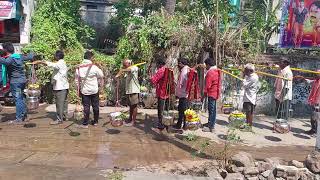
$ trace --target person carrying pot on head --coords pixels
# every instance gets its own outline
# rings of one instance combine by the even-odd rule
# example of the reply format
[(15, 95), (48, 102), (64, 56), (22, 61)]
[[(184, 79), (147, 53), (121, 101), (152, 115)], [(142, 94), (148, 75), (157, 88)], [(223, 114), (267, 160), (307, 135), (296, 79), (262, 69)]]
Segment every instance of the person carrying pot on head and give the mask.
[(68, 68), (65, 61), (64, 60), (64, 52), (60, 50), (57, 50), (53, 58), (57, 61), (55, 62), (48, 62), (50, 61), (41, 62), (49, 67), (53, 68), (52, 80), (51, 81), (53, 86), (53, 90), (55, 97), (56, 107), (57, 119), (53, 121), (49, 124), (51, 125), (55, 125), (63, 123), (63, 121), (67, 120), (68, 116), (68, 102), (67, 98), (69, 89), (68, 76)]
[(283, 118), (288, 121), (289, 115), (289, 110), (293, 95), (292, 92), (293, 85), (292, 84), (293, 74), (290, 67), (290, 63), (288, 60), (284, 60), (278, 64), (280, 68), (278, 75), (279, 76), (284, 78), (276, 78), (275, 85), (274, 83), (275, 88), (275, 92), (276, 108), (277, 119), (279, 119)]
[(125, 84), (126, 95), (128, 96), (129, 102), (129, 112), (130, 110), (129, 118), (129, 122), (128, 122), (124, 125), (129, 126), (134, 126), (135, 124), (138, 111), (139, 97), (140, 90), (140, 86), (138, 78), (138, 74), (139, 68), (136, 66), (131, 66), (133, 65), (131, 60), (127, 59), (126, 58), (123, 62), (123, 69), (120, 71), (124, 72), (125, 80), (126, 86)]
[(313, 107), (313, 111), (314, 111), (311, 118), (311, 131), (310, 129), (307, 133), (311, 135), (317, 133), (317, 124), (318, 118), (320, 118), (317, 114), (320, 114), (320, 76), (320, 69), (316, 71), (319, 72), (316, 77), (315, 79), (305, 79), (308, 83), (312, 84), (312, 88), (310, 94), (308, 98), (308, 103)]
[(244, 74), (243, 87), (244, 91), (243, 102), (243, 111), (246, 115), (246, 122), (251, 128), (253, 124), (253, 113), (256, 105), (257, 95), (260, 85), (258, 76), (255, 72), (255, 68), (253, 64), (246, 64), (244, 68)]
[(33, 60), (34, 56), (33, 54), (29, 54), (25, 56), (15, 53), (15, 50), (13, 44), (9, 42), (7, 42), (2, 44), (3, 48), (7, 55), (7, 58), (4, 58), (0, 57), (0, 64), (2, 64), (6, 65), (10, 84), (10, 90), (15, 101), (16, 107), (16, 119), (9, 122), (11, 124), (17, 124), (22, 123), (22, 122), (27, 120), (27, 109), (25, 101), (25, 97), (24, 92), (27, 80), (25, 73), (24, 62), (27, 61)]
[(219, 70), (217, 69), (215, 61), (211, 58), (206, 58), (205, 63), (207, 71), (205, 78), (205, 86), (204, 93), (207, 98), (208, 96), (208, 109), (209, 115), (208, 122), (208, 126), (203, 127), (202, 131), (205, 132), (214, 132), (215, 128), (216, 118), (216, 101), (218, 100), (221, 90), (221, 74)]
[(91, 123), (94, 127), (98, 125), (99, 113), (99, 84), (103, 86), (103, 83), (98, 83), (100, 82), (98, 81), (103, 82), (103, 79), (104, 75), (102, 70), (95, 65), (93, 63), (94, 53), (90, 51), (86, 51), (84, 54), (84, 59), (82, 63), (80, 64), (76, 70), (75, 79), (77, 85), (80, 90), (80, 95), (82, 99), (82, 101), (84, 112), (84, 119), (83, 123), (78, 127), (83, 128), (88, 128), (89, 123), (90, 107), (91, 105), (93, 109), (94, 119)]
[(158, 108), (157, 106), (158, 114), (158, 121), (157, 128), (160, 130), (164, 130), (162, 129), (167, 128), (162, 122), (163, 116), (163, 111), (168, 111), (169, 109), (168, 105), (169, 103), (169, 93), (167, 93), (167, 86), (166, 88), (167, 80), (166, 81), (165, 76), (166, 66), (165, 68), (166, 63), (165, 60), (161, 58), (157, 60), (157, 72), (151, 77), (151, 81), (154, 86), (156, 87), (156, 96), (158, 99)]
[(184, 58), (180, 58), (178, 61), (178, 67), (180, 72), (176, 86), (176, 96), (179, 100), (178, 109), (179, 114), (178, 117), (178, 121), (174, 128), (179, 130), (182, 128), (182, 124), (184, 129), (186, 125), (185, 120), (185, 116), (184, 112), (187, 110), (189, 102), (188, 101), (187, 82), (188, 78), (188, 74), (190, 70), (190, 68), (188, 65), (188, 59)]

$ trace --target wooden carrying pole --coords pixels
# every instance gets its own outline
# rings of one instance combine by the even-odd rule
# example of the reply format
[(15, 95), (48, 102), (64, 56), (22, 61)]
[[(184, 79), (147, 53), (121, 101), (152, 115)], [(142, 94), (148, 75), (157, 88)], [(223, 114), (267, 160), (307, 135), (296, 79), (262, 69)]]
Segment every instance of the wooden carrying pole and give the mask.
[[(143, 63), (138, 63), (130, 66), (127, 68), (126, 69), (129, 69), (133, 67), (143, 65), (147, 63), (145, 62), (141, 62)], [(122, 70), (126, 70), (124, 69), (122, 69), (117, 73), (116, 78), (120, 77), (124, 71)]]

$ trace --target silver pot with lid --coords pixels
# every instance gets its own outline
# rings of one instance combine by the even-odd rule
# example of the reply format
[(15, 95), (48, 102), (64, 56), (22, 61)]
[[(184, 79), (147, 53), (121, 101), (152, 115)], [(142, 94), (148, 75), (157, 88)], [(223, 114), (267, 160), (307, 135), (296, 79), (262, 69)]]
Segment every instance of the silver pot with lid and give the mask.
[(29, 110), (33, 110), (38, 109), (39, 105), (39, 98), (37, 97), (28, 97), (28, 108)]
[(31, 97), (39, 97), (41, 93), (41, 91), (37, 89), (28, 89), (27, 92), (28, 96)]

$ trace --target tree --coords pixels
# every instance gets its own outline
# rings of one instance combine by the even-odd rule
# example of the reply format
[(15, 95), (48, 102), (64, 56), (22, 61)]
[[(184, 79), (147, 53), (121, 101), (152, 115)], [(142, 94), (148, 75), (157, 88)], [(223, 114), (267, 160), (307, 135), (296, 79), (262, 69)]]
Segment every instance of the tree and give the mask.
[(176, 0), (165, 0), (165, 9), (170, 15), (174, 14), (175, 9), (176, 5)]

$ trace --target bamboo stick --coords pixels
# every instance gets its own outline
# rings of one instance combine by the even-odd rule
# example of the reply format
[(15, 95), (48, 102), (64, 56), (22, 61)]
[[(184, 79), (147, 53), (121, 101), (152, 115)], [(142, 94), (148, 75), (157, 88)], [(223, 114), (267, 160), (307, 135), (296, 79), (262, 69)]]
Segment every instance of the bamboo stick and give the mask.
[(231, 73), (227, 71), (222, 69), (217, 69), (219, 70), (226, 74), (227, 74), (239, 80), (243, 81), (245, 79), (239, 78), (241, 77), (236, 76)]
[(254, 71), (258, 74), (259, 74), (272, 77), (278, 78), (290, 81), (292, 81), (292, 79), (284, 78), (284, 77), (272, 74), (259, 71)]
[(319, 74), (320, 74), (320, 72), (308, 70), (299, 68), (291, 68), (292, 71), (296, 71), (308, 73)]
[[(320, 72), (310, 70), (299, 68), (291, 68), (292, 71), (297, 71), (307, 73), (320, 74)], [(254, 66), (266, 68), (276, 69), (276, 67), (272, 67), (263, 65), (256, 65)]]
[[(146, 62), (141, 62), (143, 63), (138, 63), (130, 66), (127, 68), (126, 69), (130, 69), (130, 68), (142, 65), (146, 64)], [(120, 75), (121, 77), (121, 75), (124, 71), (123, 70), (125, 69), (122, 69), (117, 73), (116, 77), (117, 79)]]

